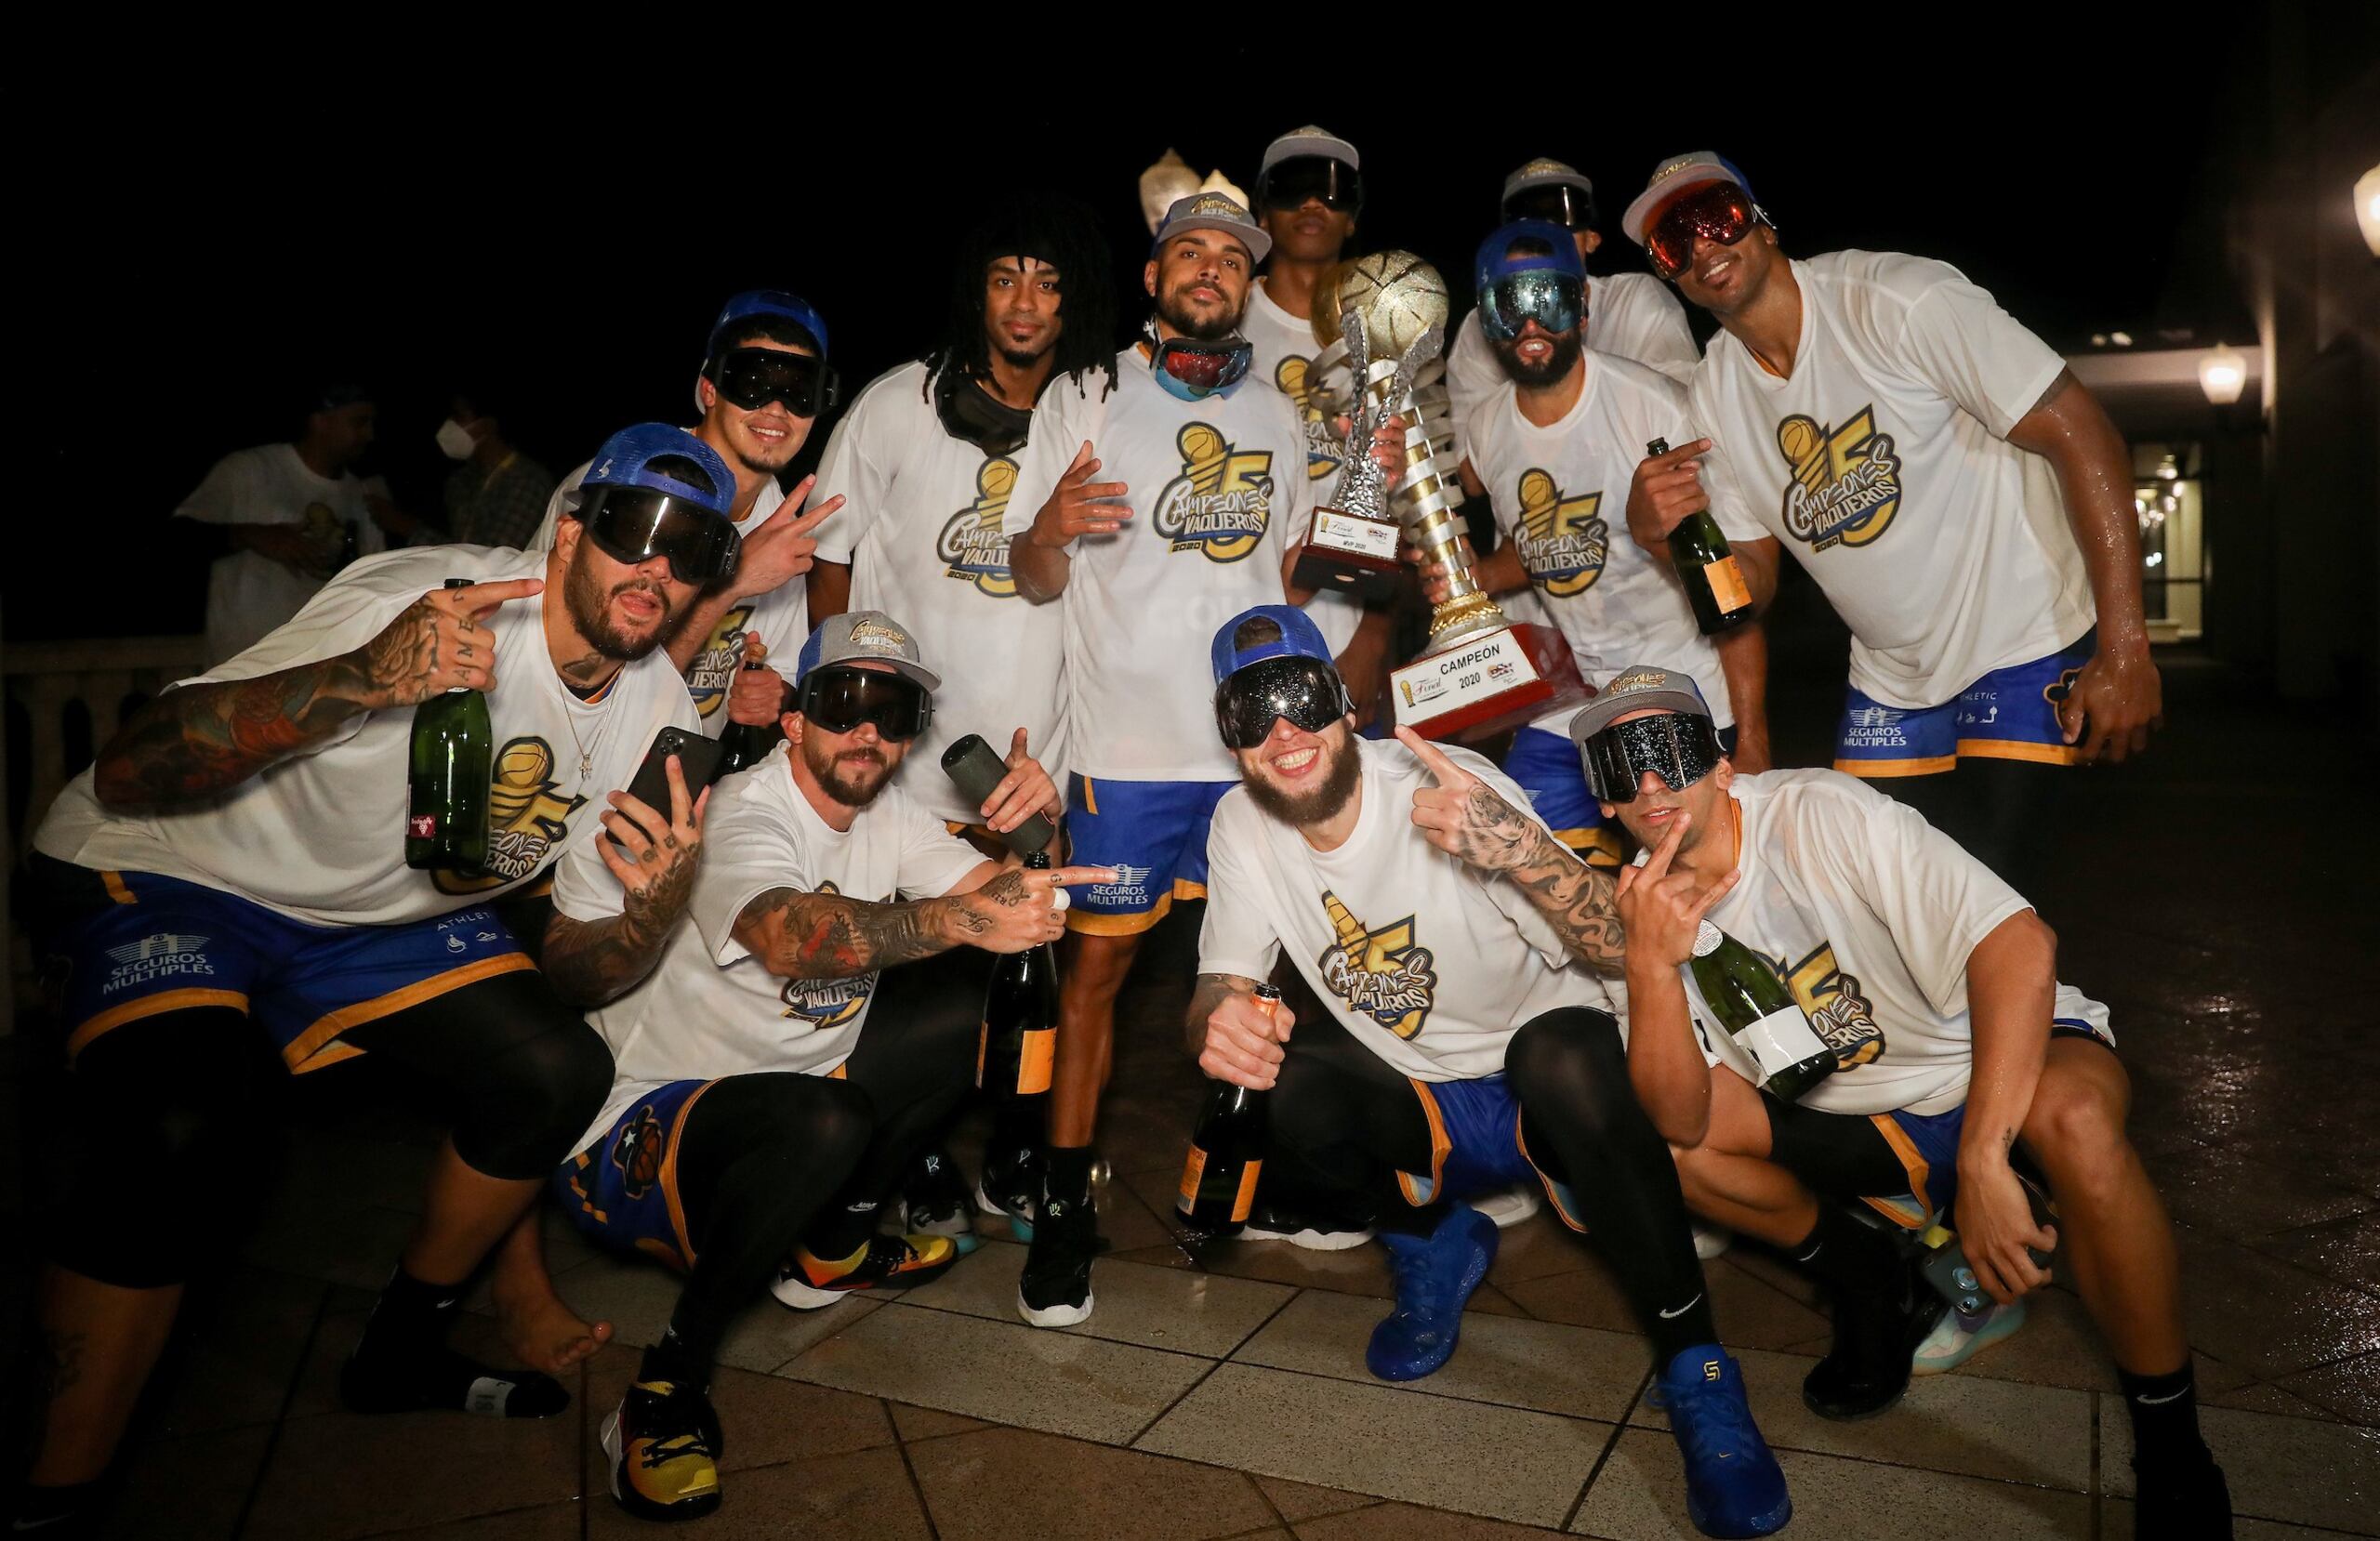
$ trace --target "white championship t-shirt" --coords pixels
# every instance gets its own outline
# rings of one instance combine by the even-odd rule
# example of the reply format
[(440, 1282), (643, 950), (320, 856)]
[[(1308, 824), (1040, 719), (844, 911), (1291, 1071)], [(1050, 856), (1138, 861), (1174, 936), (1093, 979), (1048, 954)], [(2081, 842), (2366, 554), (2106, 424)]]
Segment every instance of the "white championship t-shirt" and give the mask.
[[(1739, 818), (1739, 882), (1706, 915), (1709, 921), (1775, 965), (1823, 1037), (1831, 1025), (1880, 1030), (1884, 1047), (1874, 1060), (1830, 1075), (1801, 1100), (1818, 1111), (1863, 1116), (1902, 1110), (1930, 1115), (1961, 1105), (1967, 1094), (1974, 1051), (1967, 1008), (1966, 961), (1977, 944), (2009, 916), (2031, 907), (1999, 877), (1913, 810), (1843, 773), (1814, 768), (1737, 776), (1730, 789)], [(1757, 1064), (1723, 1031), (1684, 967), (1681, 970), (1709, 1060), (1758, 1083)], [(2107, 1031), (2107, 1008), (2061, 982), (2056, 992), (2053, 1019)]]
[[(928, 730), (911, 747), (897, 780), (909, 797), (940, 819), (972, 823), (982, 817), (939, 767), (944, 750), (958, 738), (975, 732), (1005, 757), (1017, 727), (1027, 730), (1029, 752), (1064, 785), (1063, 621), (1060, 605), (1037, 606), (1018, 596), (1009, 565), (1010, 534), (1003, 524), (1018, 469), (1016, 454), (994, 457), (945, 430), (928, 394), (926, 365), (915, 362), (892, 370), (864, 389), (833, 432), (820, 465), (812, 505), (839, 494), (846, 500), (819, 540), (818, 559), (852, 566), (851, 608), (880, 610), (911, 630), (925, 665), (941, 677)], [(1051, 389), (1074, 389), (1062, 377)]]
[[(1681, 303), (1669, 286), (1648, 273), (1621, 273), (1587, 278), (1587, 321), (1581, 340), (1584, 347), (1645, 364), (1683, 385), (1689, 380), (1700, 358)], [(1509, 379), (1485, 336), (1475, 309), (1461, 323), (1448, 349), (1447, 380), (1460, 446), (1474, 411)]]
[[(1295, 317), (1269, 298), (1262, 279), (1252, 284), (1241, 328), (1252, 349), (1251, 374), (1269, 381), (1289, 400), (1306, 436), (1306, 460), (1311, 506), (1329, 499), (1338, 485), (1342, 443), (1311, 390), (1308, 374), (1314, 356), (1320, 351), (1310, 323)], [(1363, 602), (1335, 590), (1318, 591), (1303, 607), (1315, 621), (1334, 655), (1343, 652), (1363, 617)], [(1291, 544), (1305, 538), (1303, 524), (1286, 533)]]
[[(1490, 497), (1501, 539), (1514, 543), (1533, 590), (1570, 645), (1584, 678), (1596, 682), (1629, 665), (1649, 664), (1690, 674), (1723, 729), (1734, 721), (1716, 648), (1699, 629), (1688, 600), (1667, 554), (1647, 553), (1629, 536), (1625, 513), (1629, 486), (1647, 441), (1660, 436), (1677, 444), (1684, 423), (1684, 388), (1643, 365), (1582, 349), (1584, 378), (1578, 402), (1556, 423), (1540, 428), (1521, 414), (1516, 387), (1508, 381), (1472, 416), (1468, 457)], [(1565, 734), (1575, 706), (1539, 718), (1532, 726)]]
[(1214, 728), (1210, 651), (1214, 632), (1252, 605), (1284, 602), (1283, 563), (1288, 545), (1302, 537), (1310, 508), (1303, 433), (1286, 397), (1253, 379), (1194, 403), (1177, 399), (1155, 383), (1148, 360), (1136, 347), (1118, 355), (1115, 391), (1104, 401), (1061, 381), (1043, 394), (1005, 519), (1011, 535), (1023, 535), (1086, 440), (1103, 467), (1093, 480), (1123, 481), (1132, 516), (1116, 534), (1078, 537), (1067, 548), (1073, 566), (1061, 599), (1069, 694), (1067, 744), (1073, 769), (1083, 775), (1131, 781), (1231, 781), (1238, 775)]
[[(177, 516), (217, 524), (284, 524), (311, 526), (330, 533), (335, 547), (337, 525), (353, 533), (359, 556), (386, 550), (385, 535), (370, 518), (364, 498), (378, 485), (344, 472), (336, 478), (322, 477), (306, 465), (292, 443), (276, 443), (236, 452), (222, 458), (175, 511)], [(238, 550), (214, 560), (210, 567), (205, 625), (210, 667), (249, 648), (296, 614), (324, 584), (253, 550)]]
[[(1333, 851), (1317, 851), (1293, 828), (1260, 810), (1244, 786), (1228, 793), (1216, 808), (1209, 841), (1208, 906), (1200, 940), (1199, 970), (1264, 981), (1283, 948), (1318, 997), (1359, 1041), (1402, 1074), (1426, 1083), (1482, 1077), (1502, 1071), (1506, 1047), (1514, 1031), (1540, 1014), (1568, 1006), (1613, 1010), (1604, 981), (1574, 959), (1517, 885), (1475, 872), (1432, 846), (1411, 822), (1413, 794), (1436, 783), (1416, 756), (1397, 742), (1354, 739), (1362, 760), (1361, 806), (1354, 833)], [(1488, 761), (1467, 749), (1442, 747), (1516, 809), (1528, 810), (1527, 797)]]
[[(755, 634), (769, 651), (770, 665), (790, 679), (795, 656), (810, 633), (805, 579), (800, 575), (773, 591), (734, 604), (720, 619), (685, 671), (685, 684), (695, 704), (703, 731), (717, 739), (730, 722), (725, 704), (734, 673), (740, 666), (743, 636)], [(559, 483), (530, 548), (541, 551), (551, 547), (556, 521), (565, 516), (563, 497), (580, 487), (591, 461), (576, 467)], [(783, 487), (773, 478), (764, 481), (737, 528), (747, 537), (787, 501)], [(826, 530), (821, 526), (813, 535), (823, 536)]]
[(1731, 540), (1773, 535), (1812, 574), (1852, 632), (1850, 684), (1888, 705), (1914, 708), (1943, 705), (1990, 670), (2043, 657), (2080, 639), (2094, 623), (2094, 597), (2051, 463), (2004, 440), (2064, 367), (2062, 359), (1950, 265), (1903, 255), (1844, 251), (1792, 263), (1804, 302), (1792, 377), (1770, 375), (1738, 339), (1720, 333), (1689, 388), (1688, 414), (1741, 494), (1738, 522), (1720, 521)]
[[(759, 1072), (830, 1073), (850, 1057), (866, 1019), (879, 971), (834, 980), (788, 980), (774, 975), (732, 935), (744, 906), (773, 889), (787, 889), (876, 902), (945, 895), (986, 861), (892, 784), (855, 816), (849, 832), (837, 832), (820, 817), (793, 780), (787, 744), (756, 766), (721, 781), (712, 790), (701, 862), (688, 910), (645, 981), (589, 1016), (616, 1056), (615, 1089), (578, 1150), (594, 1141), (635, 1100), (669, 1082)], [(598, 863), (571, 862), (558, 876), (554, 898), (562, 915), (597, 922), (621, 910), (618, 884)]]
[[(61, 794), (35, 838), (44, 853), (86, 867), (154, 873), (231, 892), (306, 923), (342, 926), (397, 924), (434, 916), (496, 897), (534, 878), (571, 844), (599, 837), (607, 792), (626, 788), (660, 728), (697, 726), (680, 679), (660, 648), (624, 666), (599, 698), (581, 702), (558, 676), (543, 632), (542, 604), (562, 602), (558, 587), (502, 605), (488, 621), (496, 633), (496, 681), (487, 699), (496, 748), (491, 804), (490, 876), (472, 879), (404, 865), (411, 707), (359, 715), (318, 747), (274, 765), (208, 803), (164, 813), (110, 813), (99, 805), (87, 770)], [(396, 615), (451, 576), (487, 582), (546, 576), (547, 553), (474, 547), (411, 547), (358, 562), (338, 575), (295, 619), (255, 647), (186, 685), (250, 678), (350, 652), (378, 634)]]

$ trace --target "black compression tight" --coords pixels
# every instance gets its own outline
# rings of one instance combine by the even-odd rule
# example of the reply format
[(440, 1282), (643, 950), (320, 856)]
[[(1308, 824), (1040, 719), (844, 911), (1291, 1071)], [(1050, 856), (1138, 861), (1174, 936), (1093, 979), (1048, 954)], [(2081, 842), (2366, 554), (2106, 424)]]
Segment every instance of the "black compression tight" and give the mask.
[(2058, 813), (2067, 782), (2077, 773), (2075, 768), (1977, 756), (1960, 758), (1954, 770), (1930, 775), (1871, 780), (1867, 784), (1918, 811), (2029, 900), (2037, 897), (2050, 854), (2062, 836)]

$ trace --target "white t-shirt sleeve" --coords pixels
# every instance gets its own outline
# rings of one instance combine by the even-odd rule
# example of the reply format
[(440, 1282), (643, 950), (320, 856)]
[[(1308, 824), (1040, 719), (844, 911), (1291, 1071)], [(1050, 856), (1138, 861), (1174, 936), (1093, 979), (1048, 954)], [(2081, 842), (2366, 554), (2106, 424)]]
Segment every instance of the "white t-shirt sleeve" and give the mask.
[(820, 463), (807, 507), (816, 507), (838, 494), (845, 500), (839, 510), (814, 530), (817, 560), (847, 565), (867, 528), (880, 515), (889, 481), (875, 440), (875, 424), (891, 415), (870, 410), (872, 396), (865, 396), (834, 429)]
[(1473, 416), (1503, 379), (1501, 370), (1486, 340), (1475, 310), (1460, 323), (1447, 358), (1446, 383), (1457, 435), (1455, 446), (1458, 459), (1470, 458), (1469, 428)]
[(748, 955), (747, 950), (733, 936), (735, 924), (747, 903), (775, 888), (809, 892), (818, 879), (801, 838), (785, 811), (765, 796), (747, 795), (713, 810), (707, 823), (703, 864), (689, 903), (688, 918), (697, 929), (712, 961), (723, 968)]
[(1802, 815), (1795, 832), (1801, 860), (1814, 864), (1877, 915), (1892, 938), (1913, 981), (1937, 1010), (1949, 1017), (1966, 1010), (1966, 965), (1975, 947), (2008, 916), (2031, 907), (2010, 886), (1913, 810), (1844, 776), (1802, 792)]
[[(1083, 386), (1063, 377), (1053, 382), (1035, 407), (1027, 442), (1018, 461), (1018, 471), (1003, 518), (1003, 532), (1014, 537), (1025, 533), (1064, 474), (1084, 441), (1091, 441), (1094, 456), (1099, 454), (1098, 439), (1106, 415), (1100, 394), (1107, 383), (1097, 372), (1087, 372)], [(1113, 480), (1104, 470), (1099, 480)]]
[(1701, 484), (1710, 500), (1710, 511), (1724, 535), (1731, 542), (1770, 538), (1774, 533), (1756, 518), (1726, 451), (1714, 441), (1712, 449), (1701, 456)]
[(951, 892), (965, 877), (988, 861), (981, 852), (951, 834), (944, 823), (920, 807), (905, 799), (902, 810), (901, 838), (896, 882), (897, 892), (917, 899), (939, 897)]
[[(1234, 975), (1261, 981), (1268, 980), (1280, 953), (1280, 942), (1259, 900), (1263, 880), (1254, 870), (1253, 832), (1242, 822), (1225, 814), (1213, 821), (1210, 830), (1208, 898), (1199, 943), (1199, 972)], [(1246, 794), (1235, 791), (1229, 797), (1244, 802)]]
[(245, 451), (223, 457), (211, 468), (198, 487), (174, 510), (177, 516), (215, 523), (256, 522), (263, 516), (257, 506), (255, 480), (249, 469), (252, 456)]
[(1646, 323), (1634, 358), (1682, 385), (1690, 378), (1700, 359), (1684, 307), (1674, 293), (1666, 285), (1661, 285), (1643, 308)]
[(2060, 355), (2001, 308), (1988, 292), (1944, 268), (1947, 277), (1931, 284), (1910, 304), (1903, 318), (1897, 355), (1917, 376), (1957, 403), (2003, 439), (2034, 405), (2066, 364)]

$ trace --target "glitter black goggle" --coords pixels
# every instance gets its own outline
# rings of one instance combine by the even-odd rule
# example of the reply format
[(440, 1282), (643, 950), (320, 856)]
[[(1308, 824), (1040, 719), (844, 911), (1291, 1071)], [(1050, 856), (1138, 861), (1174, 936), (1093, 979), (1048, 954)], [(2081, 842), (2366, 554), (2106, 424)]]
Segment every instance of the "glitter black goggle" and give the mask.
[(1722, 756), (1715, 728), (1708, 717), (1676, 712), (1638, 718), (1611, 726), (1588, 738), (1580, 747), (1582, 767), (1590, 790), (1601, 801), (1618, 805), (1635, 800), (1643, 772), (1651, 771), (1673, 792), (1684, 791), (1711, 772)]

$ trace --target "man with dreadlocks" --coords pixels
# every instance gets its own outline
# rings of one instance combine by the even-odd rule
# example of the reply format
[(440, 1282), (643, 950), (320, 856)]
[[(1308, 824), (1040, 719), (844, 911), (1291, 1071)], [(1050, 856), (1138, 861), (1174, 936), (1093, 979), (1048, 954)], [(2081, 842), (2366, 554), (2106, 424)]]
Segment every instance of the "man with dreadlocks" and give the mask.
[[(934, 716), (909, 757), (918, 763), (901, 778), (904, 793), (957, 831), (988, 841), (985, 808), (969, 802), (937, 766), (952, 741), (979, 731), (1013, 755), (1029, 754), (1062, 775), (1062, 619), (1059, 608), (1020, 599), (1009, 564), (1011, 537), (1002, 525), (1033, 413), (1045, 391), (1104, 396), (1113, 384), (1115, 341), (1108, 250), (1087, 209), (1056, 196), (1026, 195), (994, 210), (962, 238), (951, 282), (950, 321), (942, 344), (921, 359), (904, 363), (865, 388), (826, 448), (813, 497), (842, 501), (842, 513), (823, 531), (809, 579), (810, 613), (820, 620), (857, 607), (909, 617), (920, 650), (940, 662)], [(1027, 1234), (1040, 1184), (1038, 1100), (1002, 1100), (975, 1200)], [(910, 998), (886, 1008), (903, 1015), (980, 1012), (993, 955), (974, 947), (887, 976), (883, 994)], [(941, 1150), (929, 1151), (906, 1183), (906, 1229), (972, 1241), (967, 1194)], [(994, 727), (1013, 728), (1004, 745)]]

